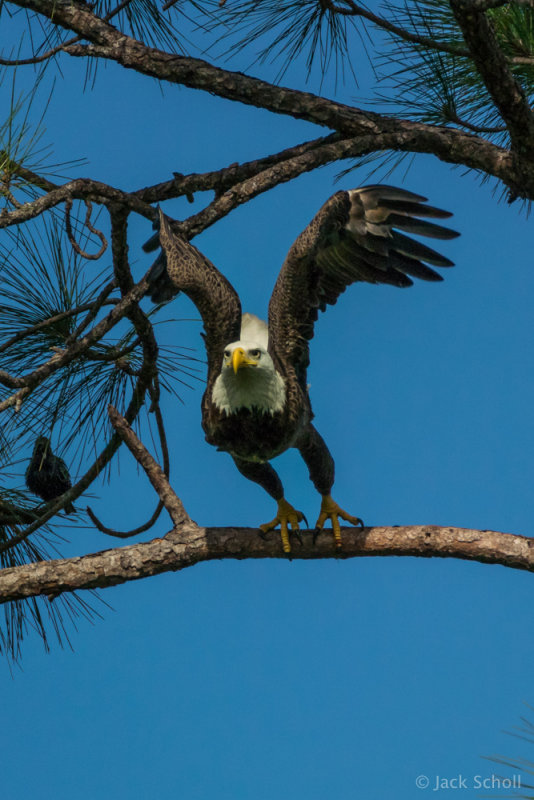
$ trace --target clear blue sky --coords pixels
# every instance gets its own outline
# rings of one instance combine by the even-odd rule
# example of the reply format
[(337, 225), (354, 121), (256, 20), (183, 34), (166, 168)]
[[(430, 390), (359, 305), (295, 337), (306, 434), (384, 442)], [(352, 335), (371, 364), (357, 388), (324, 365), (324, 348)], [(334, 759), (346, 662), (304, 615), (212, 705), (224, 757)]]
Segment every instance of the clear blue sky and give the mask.
[[(316, 562), (222, 561), (107, 590), (101, 596), (112, 605), (94, 625), (82, 622), (72, 637), (74, 652), (56, 647), (46, 656), (37, 637), (28, 638), (21, 670), (2, 664), (2, 717), (0, 779), (2, 800), (38, 796), (41, 800), (146, 798), (339, 800), (431, 797), (436, 774), (449, 779), (461, 774), (470, 782), (461, 797), (476, 796), (473, 777), (513, 773), (480, 758), (493, 753), (534, 756), (532, 748), (505, 735), (532, 701), (534, 576), (517, 571), (450, 560), (382, 558)], [(457, 264), (442, 284), (419, 284), (410, 289), (354, 286), (317, 324), (309, 378), (317, 425), (337, 461), (336, 500), (370, 524), (433, 523), (534, 535), (533, 297), (534, 291), (530, 222), (518, 207), (497, 202), (490, 188), (430, 157), (419, 157), (405, 177), (403, 169), (388, 179), (455, 213), (453, 224), (463, 235), (444, 247)], [(83, 64), (65, 59), (44, 124), (58, 160), (88, 158), (78, 172), (129, 190), (172, 177), (172, 172), (202, 171), (261, 156), (324, 133), (313, 126), (183, 89), (168, 88), (110, 65), (100, 70), (94, 89), (83, 93)], [(284, 185), (238, 210), (194, 241), (237, 287), (245, 309), (263, 315), (287, 248), (332, 191), (365, 183), (365, 168), (334, 184), (338, 164)], [(206, 446), (200, 426), (201, 383), (183, 391), (183, 405), (168, 397), (164, 406), (172, 455), (172, 483), (194, 519), (206, 525), (253, 525), (273, 517), (273, 503), (264, 492), (238, 475), (228, 456)], [(126, 452), (110, 488), (94, 485), (92, 505), (106, 524), (127, 529), (146, 519), (156, 503), (144, 475), (138, 476)], [(296, 453), (276, 461), (290, 501), (315, 520), (319, 500)], [(162, 328), (162, 340), (201, 350), (200, 322), (174, 321)], [(64, 554), (91, 552), (118, 544), (91, 530), (75, 530)], [(133, 220), (130, 254), (139, 276), (151, 263), (140, 247), (151, 227), (142, 219)], [(362, 83), (338, 88), (338, 98), (361, 103), (369, 94), (364, 65)], [(161, 316), (175, 320), (199, 317), (190, 302), (180, 297)], [(185, 200), (164, 207), (175, 218), (192, 212)], [(416, 776), (427, 775), (432, 784), (426, 791), (415, 788)], [(298, 67), (283, 82), (303, 87)], [(170, 528), (164, 515), (151, 537)], [(270, 76), (273, 72), (256, 66), (252, 74)], [(32, 74), (19, 71), (21, 87)]]

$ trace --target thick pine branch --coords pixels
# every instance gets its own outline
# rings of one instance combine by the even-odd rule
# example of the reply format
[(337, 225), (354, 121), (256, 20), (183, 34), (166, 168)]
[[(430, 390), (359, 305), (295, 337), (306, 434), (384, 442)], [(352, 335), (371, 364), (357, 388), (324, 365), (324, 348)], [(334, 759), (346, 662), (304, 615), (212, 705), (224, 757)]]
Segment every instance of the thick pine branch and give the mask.
[(391, 143), (391, 149), (412, 152), (431, 153), (447, 163), (460, 164), (496, 177), (512, 189), (514, 194), (534, 199), (534, 168), (522, 166), (520, 183), (516, 178), (506, 151), (477, 136), (457, 130), (394, 118), (349, 106), (305, 92), (274, 85), (244, 74), (216, 67), (203, 60), (177, 55), (149, 46), (119, 31), (92, 13), (89, 6), (76, 3), (47, 0), (13, 0), (14, 4), (33, 10), (90, 42), (87, 46), (79, 43), (65, 50), (70, 56), (102, 58), (115, 61), (124, 67), (157, 79), (208, 92), (217, 96), (310, 122), (342, 133), (344, 137), (377, 136), (377, 149), (383, 149), (379, 143), (380, 137), (387, 136)]
[[(74, 558), (35, 563), (3, 570), (0, 574), (0, 603), (40, 595), (55, 597), (62, 593), (82, 589), (104, 588), (170, 571), (177, 571), (204, 561), (229, 558), (237, 559), (256, 558), (288, 558), (283, 553), (278, 532), (273, 532), (265, 539), (260, 537), (257, 529), (228, 527), (203, 528), (192, 523), (173, 530), (163, 538)], [(303, 545), (293, 541), (292, 559), (346, 558), (368, 556), (405, 556), (455, 558), (505, 566), (534, 572), (534, 540), (523, 536), (491, 531), (425, 525), (420, 526), (357, 528), (342, 528), (343, 546), (341, 553), (335, 548), (331, 534), (327, 531), (319, 536), (314, 545), (312, 532), (302, 532)]]
[(501, 49), (491, 22), (483, 12), (478, 10), (473, 0), (451, 0), (451, 8), (460, 27), (474, 62), (483, 80), (486, 87), (509, 130), (513, 151), (531, 161), (534, 155), (534, 116), (524, 91), (509, 68), (506, 57)]

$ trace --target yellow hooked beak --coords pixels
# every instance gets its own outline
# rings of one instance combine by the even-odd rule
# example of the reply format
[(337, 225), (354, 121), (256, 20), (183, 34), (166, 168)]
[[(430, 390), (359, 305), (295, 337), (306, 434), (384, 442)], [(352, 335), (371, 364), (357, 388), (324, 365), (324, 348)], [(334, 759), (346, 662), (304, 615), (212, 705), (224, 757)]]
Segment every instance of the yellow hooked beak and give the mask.
[(244, 349), (239, 347), (234, 350), (231, 357), (231, 362), (235, 375), (241, 367), (246, 366), (257, 366), (257, 362), (248, 358), (245, 353)]

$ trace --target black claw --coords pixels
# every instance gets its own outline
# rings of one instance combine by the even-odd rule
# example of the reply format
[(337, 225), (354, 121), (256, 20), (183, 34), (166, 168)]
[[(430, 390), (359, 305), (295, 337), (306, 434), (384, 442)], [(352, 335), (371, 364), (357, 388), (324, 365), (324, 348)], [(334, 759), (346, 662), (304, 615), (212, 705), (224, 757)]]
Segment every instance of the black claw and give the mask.
[(267, 541), (268, 536), (266, 535), (270, 532), (264, 532), (260, 527), (258, 530), (258, 534), (263, 541)]
[(294, 530), (296, 531), (292, 531), (292, 532), (299, 542), (300, 546), (303, 546), (303, 540), (301, 534), (299, 530)]
[(302, 513), (302, 517), (305, 523), (306, 523), (306, 527), (309, 528), (309, 524), (307, 519), (305, 515), (301, 512)]
[(322, 531), (322, 530), (316, 527), (313, 531), (312, 534), (312, 540), (314, 546), (318, 537)]
[(358, 525), (360, 525), (363, 530), (365, 527), (365, 525), (362, 519), (358, 518)]

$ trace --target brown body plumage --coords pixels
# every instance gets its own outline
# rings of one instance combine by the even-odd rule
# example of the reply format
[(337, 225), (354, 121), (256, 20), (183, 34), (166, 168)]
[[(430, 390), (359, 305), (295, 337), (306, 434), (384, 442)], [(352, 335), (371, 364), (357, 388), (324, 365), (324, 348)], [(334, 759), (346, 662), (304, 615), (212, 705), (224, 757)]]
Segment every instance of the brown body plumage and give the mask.
[[(449, 267), (453, 262), (399, 231), (446, 240), (457, 235), (454, 231), (418, 217), (449, 218), (449, 213), (423, 204), (426, 198), (390, 186), (371, 186), (337, 193), (329, 199), (291, 247), (275, 285), (269, 305), (268, 331), (261, 329), (262, 322), (246, 314), (242, 320), (240, 300), (230, 283), (198, 250), (173, 232), (172, 222), (161, 213), (160, 240), (166, 260), (166, 272), (162, 272), (160, 260), (152, 295), (155, 300), (182, 291), (195, 303), (203, 319), (208, 366), (207, 385), (202, 402), (202, 422), (208, 443), (230, 453), (242, 474), (263, 486), (279, 504), (277, 518), (263, 529), (281, 522), (284, 550), (288, 551), (287, 522), (296, 528), (301, 517), (284, 499), (281, 481), (268, 462), (292, 446), (298, 448), (307, 465), (312, 482), (323, 497), (319, 528), (327, 517), (332, 519), (336, 541), (340, 545), (338, 515), (354, 523), (358, 520), (342, 511), (329, 496), (334, 478), (334, 464), (327, 447), (311, 423), (313, 416), (306, 386), (306, 372), (309, 362), (309, 346), (318, 312), (334, 302), (350, 283), (361, 281), (406, 287), (412, 284), (411, 276), (434, 282), (442, 277), (428, 266)], [(265, 401), (259, 388), (262, 378), (268, 390)]]

